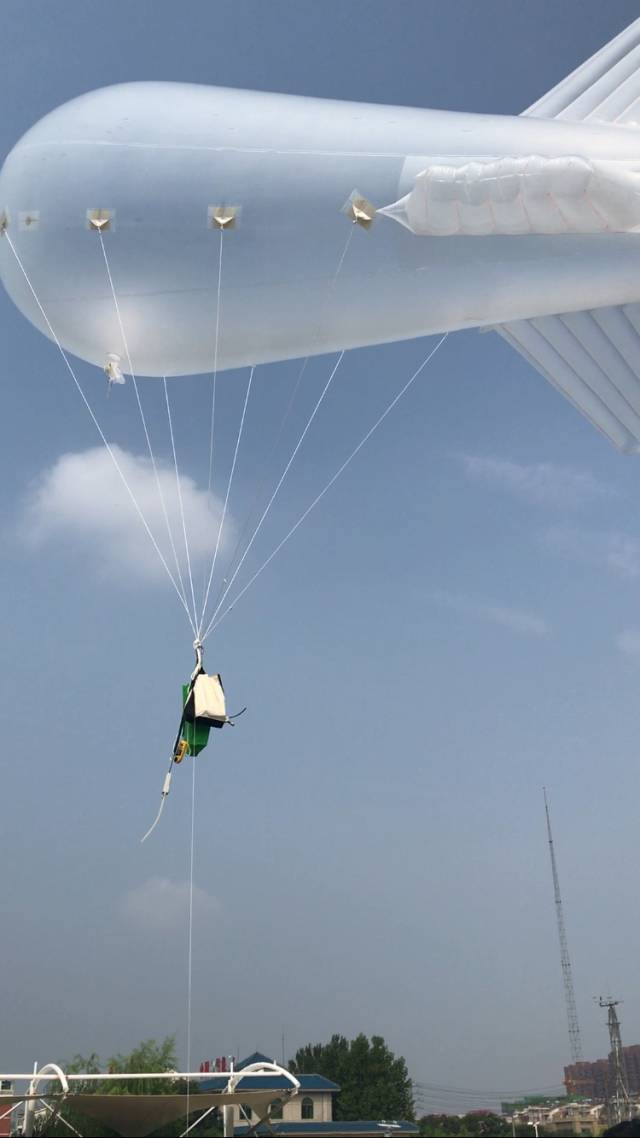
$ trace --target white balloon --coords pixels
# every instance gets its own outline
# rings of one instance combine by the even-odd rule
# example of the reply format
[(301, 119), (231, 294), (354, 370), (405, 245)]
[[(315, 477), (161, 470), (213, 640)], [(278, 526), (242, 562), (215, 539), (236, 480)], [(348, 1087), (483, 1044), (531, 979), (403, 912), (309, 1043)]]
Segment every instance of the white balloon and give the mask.
[[(636, 163), (637, 132), (582, 123), (389, 107), (169, 83), (133, 83), (89, 93), (56, 110), (31, 129), (8, 156), (0, 176), (0, 204), (12, 240), (57, 337), (68, 351), (103, 368), (111, 355), (129, 372), (127, 346), (136, 373), (156, 376), (208, 372), (214, 364), (220, 246), (223, 242), (217, 366), (221, 369), (421, 336), (464, 327), (496, 324), (638, 300), (637, 236), (624, 233), (522, 235), (483, 230), (484, 236), (419, 237), (379, 213), (367, 229), (352, 226), (354, 198), (383, 208), (412, 192), (431, 169), (463, 168), (458, 183), (489, 160), (511, 175), (533, 154), (552, 168), (578, 154), (592, 163)], [(6, 241), (0, 240), (0, 273), (9, 293), (26, 316), (47, 335), (47, 327)], [(125, 333), (124, 343), (93, 218), (109, 220), (102, 234)], [(215, 217), (235, 216), (221, 237)]]

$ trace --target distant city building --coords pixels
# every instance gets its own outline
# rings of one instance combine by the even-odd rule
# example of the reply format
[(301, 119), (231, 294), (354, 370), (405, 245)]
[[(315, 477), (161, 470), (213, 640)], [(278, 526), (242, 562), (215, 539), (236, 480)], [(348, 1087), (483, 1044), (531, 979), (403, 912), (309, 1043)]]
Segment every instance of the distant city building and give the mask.
[(528, 1125), (536, 1129), (542, 1127), (545, 1135), (554, 1136), (572, 1135), (595, 1136), (602, 1134), (605, 1108), (602, 1104), (594, 1106), (590, 1103), (569, 1102), (558, 1106), (532, 1106), (512, 1114), (511, 1120), (514, 1125)]
[[(564, 1080), (568, 1097), (573, 1098), (578, 1097), (603, 1102), (609, 1098), (614, 1086), (613, 1058), (610, 1053), (608, 1058), (594, 1061), (580, 1061), (564, 1068)], [(640, 1095), (640, 1044), (623, 1047), (624, 1059), (627, 1073), (629, 1094), (633, 1097)]]

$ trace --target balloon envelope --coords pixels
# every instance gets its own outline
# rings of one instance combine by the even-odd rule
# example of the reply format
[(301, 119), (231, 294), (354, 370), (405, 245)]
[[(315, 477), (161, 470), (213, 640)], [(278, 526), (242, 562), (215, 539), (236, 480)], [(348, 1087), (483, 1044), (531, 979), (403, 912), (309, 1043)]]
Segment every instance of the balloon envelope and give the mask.
[[(67, 350), (102, 367), (114, 355), (130, 370), (97, 232), (90, 219), (108, 219), (103, 238), (134, 370), (139, 374), (171, 375), (211, 371), (214, 363), (220, 248), (222, 244), (218, 365), (221, 369), (425, 335), (455, 328), (498, 323), (600, 304), (619, 304), (638, 297), (636, 239), (625, 234), (595, 235), (418, 237), (391, 218), (377, 215), (368, 229), (353, 226), (346, 210), (358, 194), (380, 208), (408, 194), (429, 164), (542, 154), (560, 159), (580, 151), (595, 160), (627, 159), (635, 151), (635, 133), (582, 124), (389, 107), (169, 83), (133, 83), (91, 92), (55, 110), (30, 130), (9, 155), (0, 176), (0, 203), (12, 240), (56, 335)], [(0, 273), (15, 303), (38, 328), (50, 334), (6, 241), (0, 241)], [(234, 213), (234, 226), (222, 234), (214, 225), (220, 210)]]

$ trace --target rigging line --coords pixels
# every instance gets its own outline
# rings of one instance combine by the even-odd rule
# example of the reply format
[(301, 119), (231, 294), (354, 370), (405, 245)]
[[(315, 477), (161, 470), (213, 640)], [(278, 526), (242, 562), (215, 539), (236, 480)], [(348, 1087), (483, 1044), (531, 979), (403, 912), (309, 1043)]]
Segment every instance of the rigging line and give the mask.
[(196, 605), (192, 570), (188, 538), (185, 519), (181, 482), (178, 467), (175, 444), (172, 418), (169, 401), (167, 381), (165, 374), (163, 381), (165, 398), (175, 470), (177, 493), (181, 520), (190, 588), (194, 616), (196, 616)]
[[(185, 605), (188, 607), (187, 596), (170, 523), (153, 450), (139, 392), (136, 376), (134, 371), (121, 313), (120, 306), (118, 301), (101, 228), (98, 234), (108, 279), (127, 360), (143, 427), (165, 523), (180, 585)], [(194, 605), (194, 624), (196, 620), (195, 603)]]
[[(191, 1072), (191, 1029), (192, 1007), (192, 979), (193, 937), (194, 855), (195, 815), (195, 774), (196, 758), (195, 753), (192, 757), (191, 827), (190, 838), (189, 902), (188, 923), (188, 951), (187, 974), (187, 1071)], [(187, 1078), (186, 1099), (186, 1122), (188, 1126), (190, 1107), (190, 1082)]]
[(327, 302), (335, 286), (338, 277), (343, 266), (344, 261), (348, 252), (356, 225), (352, 224), (345, 242), (343, 250), (338, 262), (336, 269), (328, 290)]
[(218, 613), (242, 566), (262, 526), (294, 460), (339, 368), (345, 353), (344, 348), (339, 354), (338, 358), (306, 424), (304, 429), (261, 516), (251, 538), (218, 603), (204, 635), (200, 639), (204, 641), (212, 629)]
[(198, 623), (198, 636), (203, 626), (218, 554), (226, 517), (229, 498), (235, 470), (245, 419), (255, 369), (255, 365), (251, 367), (242, 412), (235, 448), (223, 506), (211, 568), (209, 576), (200, 619)]
[(160, 548), (152, 532), (141, 508), (116, 457), (115, 452), (107, 440), (103, 431), (54, 329), (39, 299), (23, 264), (14, 246), (9, 233), (5, 229), (4, 234), (30, 291), (79, 393), (105, 447), (110, 456), (137, 513), (171, 582), (193, 628), (191, 615), (174, 577)]
[[(207, 494), (207, 502), (210, 511), (212, 494), (214, 467), (214, 445), (218, 358), (221, 300), (223, 254), (224, 226), (220, 230), (220, 236), (216, 301), (216, 314), (214, 340), (214, 354), (212, 382), (209, 451), (209, 460)], [(203, 610), (204, 608), (205, 580), (206, 568), (202, 575)], [(195, 616), (197, 622), (197, 610)]]
[(353, 460), (425, 368), (448, 337), (449, 333), (445, 333), (383, 412), (325, 486), (303, 513), (276, 547), (217, 620), (215, 620), (216, 612), (202, 639), (203, 641), (215, 629), (271, 562), (306, 519), (311, 512), (322, 499)]
[(259, 504), (263, 501), (268, 478), (269, 465), (274, 455), (282, 435), (310, 358), (308, 355), (304, 360), (300, 369), (277, 433), (265, 461), (265, 472), (260, 484), (254, 496), (244, 524), (235, 544), (232, 554), (229, 559), (227, 573), (230, 573), (235, 565), (236, 558), (247, 534), (252, 526), (259, 508)]
[(210, 429), (210, 444), (209, 463), (208, 484), (207, 493), (211, 493), (213, 478), (213, 459), (214, 437), (216, 390), (216, 386), (218, 366), (218, 356), (220, 321), (221, 295), (223, 250), (224, 228), (220, 228), (220, 238), (218, 272), (217, 289), (215, 333), (214, 346), (214, 360), (212, 390), (212, 399)]
[[(321, 326), (324, 320), (329, 302), (334, 292), (338, 277), (341, 271), (353, 237), (355, 225), (350, 225), (340, 256), (333, 274), (328, 284), (326, 293), (319, 317), (316, 324), (313, 339), (314, 347), (318, 340)], [(280, 426), (276, 440), (269, 455), (269, 461), (275, 450), (290, 412), (310, 357), (308, 355), (303, 362), (291, 397)], [(246, 523), (242, 533), (237, 543), (229, 563), (228, 573), (230, 573), (247, 528)], [(215, 605), (219, 606), (224, 600), (223, 594), (225, 583), (224, 579), (215, 599)], [(262, 486), (254, 501), (259, 502), (262, 497)], [(235, 578), (239, 565), (233, 572)], [(258, 523), (258, 530), (262, 522), (262, 518)], [(263, 479), (263, 487), (266, 483), (267, 478)], [(216, 606), (213, 620), (218, 610)]]

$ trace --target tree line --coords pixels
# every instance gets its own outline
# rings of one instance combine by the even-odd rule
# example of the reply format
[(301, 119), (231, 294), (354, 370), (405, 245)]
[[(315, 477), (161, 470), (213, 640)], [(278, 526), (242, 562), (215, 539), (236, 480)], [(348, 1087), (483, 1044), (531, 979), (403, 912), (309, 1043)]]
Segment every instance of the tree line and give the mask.
[[(339, 1091), (333, 1095), (333, 1119), (337, 1122), (399, 1120), (417, 1122), (420, 1134), (432, 1138), (474, 1138), (480, 1136), (499, 1138), (512, 1134), (512, 1127), (500, 1116), (484, 1111), (471, 1112), (463, 1116), (440, 1114), (424, 1115), (416, 1119), (411, 1080), (404, 1057), (396, 1057), (381, 1036), (368, 1037), (362, 1033), (352, 1040), (335, 1033), (327, 1043), (310, 1043), (298, 1049), (288, 1065), (292, 1073), (321, 1075), (339, 1086)], [(60, 1064), (70, 1073), (99, 1073), (104, 1070), (114, 1073), (168, 1072), (167, 1079), (126, 1081), (110, 1080), (75, 1085), (74, 1089), (82, 1092), (119, 1095), (127, 1093), (152, 1094), (185, 1093), (186, 1086), (177, 1082), (169, 1073), (178, 1069), (174, 1035), (158, 1042), (152, 1039), (143, 1041), (129, 1052), (113, 1055), (103, 1065), (95, 1051), (87, 1055), (76, 1054), (70, 1062)], [(88, 1138), (101, 1135), (110, 1138), (105, 1127), (81, 1118), (69, 1103), (63, 1107), (62, 1116)], [(70, 1132), (61, 1120), (40, 1115), (36, 1132), (57, 1138)], [(197, 1138), (222, 1134), (220, 1120), (210, 1116), (191, 1132)], [(182, 1133), (186, 1126), (185, 1118), (155, 1131), (157, 1138), (171, 1138)], [(197, 1120), (197, 1091), (193, 1086), (189, 1123)]]

